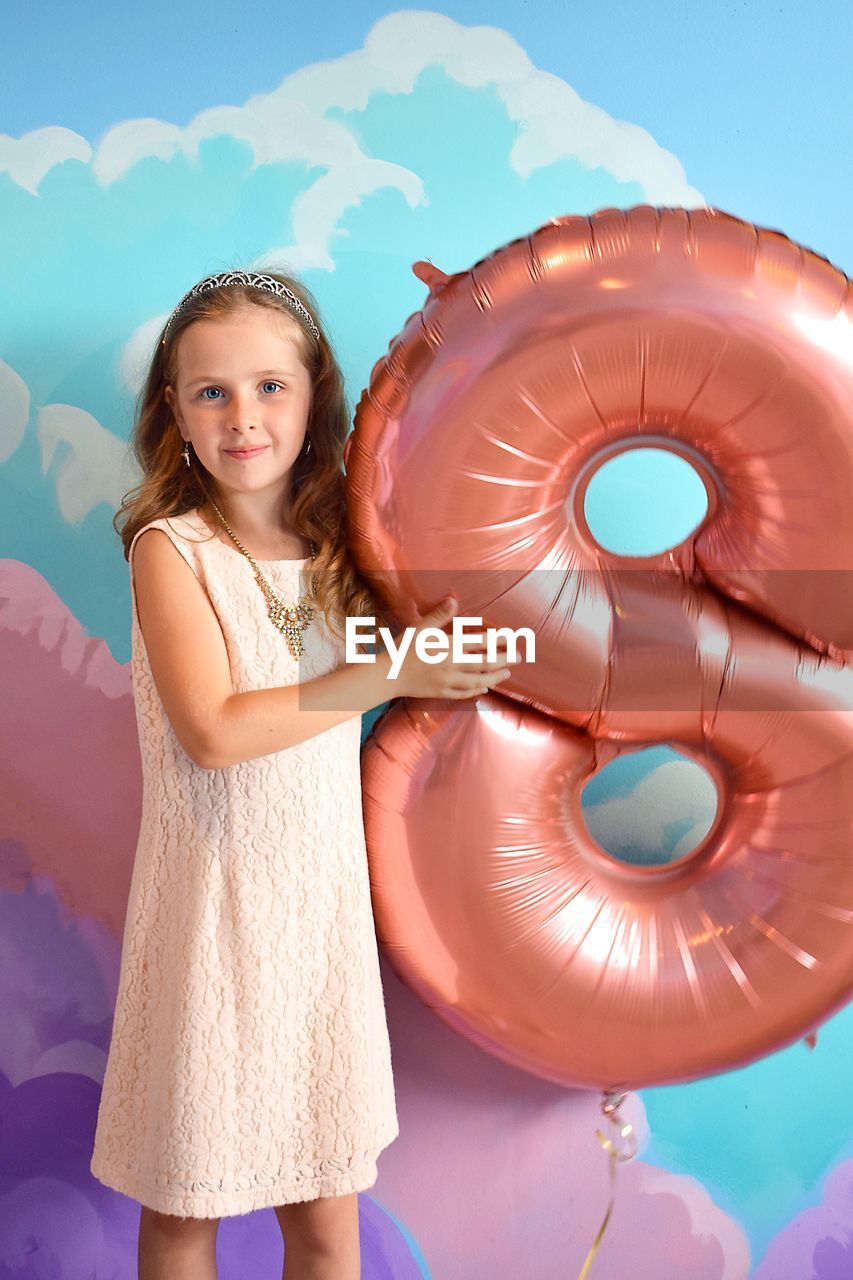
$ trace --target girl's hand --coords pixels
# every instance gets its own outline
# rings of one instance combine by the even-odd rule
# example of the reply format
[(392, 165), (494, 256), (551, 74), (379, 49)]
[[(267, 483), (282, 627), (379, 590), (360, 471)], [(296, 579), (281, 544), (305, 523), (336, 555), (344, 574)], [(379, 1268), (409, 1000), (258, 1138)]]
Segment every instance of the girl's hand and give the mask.
[[(484, 649), (476, 650), (469, 639), (466, 652), (470, 658), (477, 657), (476, 661), (454, 663), (451, 650), (437, 663), (425, 663), (416, 652), (417, 636), (426, 628), (444, 627), (458, 611), (458, 601), (453, 597), (449, 597), (422, 617), (400, 667), (393, 696), (463, 699), (485, 693), (511, 675), (507, 662), (506, 642), (498, 646), (496, 653), (497, 661), (489, 662)], [(399, 636), (394, 636), (395, 643), (399, 643)]]

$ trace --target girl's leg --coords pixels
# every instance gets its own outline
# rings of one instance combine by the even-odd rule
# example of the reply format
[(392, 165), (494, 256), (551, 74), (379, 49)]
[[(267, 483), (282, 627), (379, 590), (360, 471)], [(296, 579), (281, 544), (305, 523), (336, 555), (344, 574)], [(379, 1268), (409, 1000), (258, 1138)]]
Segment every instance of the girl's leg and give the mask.
[(329, 1197), (278, 1206), (275, 1210), (285, 1243), (285, 1257), (283, 1280), (361, 1280), (357, 1192), (345, 1196)]
[(205, 1219), (183, 1218), (158, 1212), (143, 1205), (141, 1213), (138, 1246), (138, 1280), (217, 1280), (216, 1241), (219, 1219)]

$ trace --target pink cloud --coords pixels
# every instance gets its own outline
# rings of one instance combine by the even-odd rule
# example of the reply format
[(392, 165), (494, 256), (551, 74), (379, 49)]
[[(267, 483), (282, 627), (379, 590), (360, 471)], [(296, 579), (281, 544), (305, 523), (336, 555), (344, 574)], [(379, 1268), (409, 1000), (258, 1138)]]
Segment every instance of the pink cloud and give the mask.
[[(128, 666), (116, 663), (104, 641), (90, 636), (41, 575), (24, 563), (0, 559), (0, 669), (3, 673), (0, 745), (4, 766), (0, 774), (0, 807), (6, 851), (0, 863), (0, 889), (20, 888), (31, 871), (50, 875), (65, 906), (75, 915), (96, 917), (116, 935), (121, 935), (141, 806), (140, 761)], [(26, 850), (26, 857), (14, 851), (16, 843)]]
[[(565, 1280), (578, 1274), (607, 1208), (610, 1186), (607, 1159), (594, 1133), (603, 1124), (597, 1094), (565, 1089), (500, 1062), (457, 1035), (423, 1005), (396, 976), (383, 956), (382, 967), (400, 1117), (400, 1136), (379, 1158), (380, 1179), (371, 1191), (417, 1238), (432, 1274), (445, 1280), (500, 1280), (536, 1275), (537, 1280)], [(703, 1185), (691, 1177), (669, 1173), (638, 1159), (618, 1167), (615, 1207), (591, 1271), (590, 1280), (748, 1280), (749, 1246), (745, 1231), (716, 1205)], [(628, 1094), (620, 1112), (638, 1133), (640, 1153), (649, 1138), (645, 1112), (640, 1096)]]

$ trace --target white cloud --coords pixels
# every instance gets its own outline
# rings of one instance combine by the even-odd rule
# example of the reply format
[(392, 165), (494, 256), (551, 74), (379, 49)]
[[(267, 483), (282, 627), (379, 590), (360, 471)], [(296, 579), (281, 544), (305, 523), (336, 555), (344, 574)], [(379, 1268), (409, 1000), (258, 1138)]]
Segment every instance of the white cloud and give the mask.
[(126, 387), (136, 395), (141, 389), (147, 373), (156, 341), (168, 317), (167, 312), (146, 321), (135, 329), (123, 348), (119, 358), (119, 374)]
[(697, 847), (712, 825), (717, 809), (718, 800), (716, 788), (710, 774), (694, 761), (684, 759), (670, 761), (655, 768), (626, 795), (614, 797), (583, 809), (584, 820), (594, 840), (603, 848), (616, 854), (621, 850), (636, 848), (662, 853), (667, 847), (665, 828), (673, 823), (688, 820), (692, 824), (673, 848), (668, 860), (675, 861)]
[(26, 383), (12, 367), (0, 360), (0, 462), (5, 462), (17, 449), (23, 438), (30, 412), (30, 394)]
[[(57, 403), (44, 406), (36, 413), (36, 430), (41, 449), (42, 473), (47, 473), (59, 453), (61, 458), (55, 475), (58, 505), (64, 518), (72, 524), (80, 523), (97, 504), (104, 502), (114, 509), (118, 507), (125, 492), (139, 482), (138, 468), (128, 445), (105, 428), (89, 413), (77, 407)], [(27, 384), (11, 366), (0, 360), (0, 464), (10, 458), (22, 441), (30, 417), (31, 397)], [(126, 346), (122, 371), (129, 386), (134, 372), (130, 363), (135, 341), (138, 350), (138, 384), (142, 378), (151, 347), (162, 323), (162, 317), (140, 327)]]
[[(429, 11), (405, 10), (387, 15), (374, 24), (360, 50), (301, 69), (286, 77), (275, 91), (250, 97), (243, 106), (221, 106), (202, 111), (184, 128), (152, 118), (124, 122), (106, 132), (92, 161), (97, 180), (108, 186), (148, 155), (168, 160), (180, 151), (195, 159), (201, 140), (224, 134), (243, 140), (252, 148), (257, 164), (292, 161), (328, 169), (331, 180), (312, 197), (312, 188), (303, 194), (307, 209), (314, 210), (321, 198), (337, 197), (338, 204), (323, 205), (323, 222), (332, 232), (336, 219), (360, 197), (382, 186), (396, 186), (412, 206), (425, 200), (419, 177), (404, 167), (366, 156), (344, 124), (325, 118), (329, 109), (364, 109), (373, 93), (410, 93), (423, 70), (439, 66), (453, 80), (472, 89), (494, 88), (519, 132), (510, 154), (510, 166), (522, 177), (564, 158), (573, 158), (590, 167), (600, 166), (621, 181), (638, 182), (650, 203), (689, 206), (704, 204), (701, 194), (688, 184), (678, 157), (660, 147), (646, 130), (630, 122), (617, 120), (596, 104), (585, 101), (563, 79), (537, 69), (517, 41), (505, 31), (491, 26), (467, 27), (446, 16)], [(47, 169), (72, 154), (87, 160), (91, 152), (87, 142), (70, 131), (52, 127), (0, 145), (0, 168), (34, 191)], [(281, 251), (305, 265), (329, 265), (328, 241), (312, 234)]]
[(140, 481), (136, 465), (127, 445), (107, 430), (88, 412), (70, 405), (57, 403), (44, 406), (37, 415), (37, 431), (42, 453), (42, 471), (46, 474), (59, 451), (61, 455), (55, 476), (58, 507), (65, 520), (71, 524), (79, 524), (95, 506), (103, 502), (114, 510), (119, 506), (124, 493)]
[(244, 141), (252, 148), (256, 164), (293, 162), (329, 168), (358, 159), (366, 159), (352, 134), (340, 123), (327, 120), (284, 92), (287, 80), (278, 90), (250, 98), (244, 106), (220, 106), (202, 111), (184, 128), (151, 119), (129, 121), (111, 128), (105, 135), (96, 152), (93, 166), (98, 181), (105, 185), (113, 183), (142, 159), (150, 155), (167, 160), (180, 151), (192, 159), (197, 159), (200, 142), (223, 134)]
[[(294, 202), (291, 212), (295, 241), (265, 253), (256, 266), (285, 258), (294, 271), (316, 267), (333, 271), (334, 261), (328, 246), (344, 213), (367, 195), (381, 188), (397, 188), (412, 207), (426, 202), (421, 178), (404, 166), (365, 155), (351, 132), (342, 123), (324, 118), (323, 110), (301, 100), (292, 92), (293, 77), (288, 77), (276, 91), (251, 97), (244, 106), (221, 106), (200, 112), (185, 129), (155, 120), (137, 120), (119, 124), (106, 133), (95, 155), (93, 168), (98, 181), (109, 186), (147, 155), (167, 161), (180, 151), (195, 161), (203, 140), (226, 134), (250, 145), (256, 165), (289, 162), (326, 170)], [(333, 81), (340, 61), (322, 64), (325, 76)]]
[(177, 126), (153, 118), (142, 118), (124, 122), (110, 129), (101, 142), (94, 156), (93, 167), (95, 176), (102, 185), (108, 186), (142, 160), (152, 157), (167, 162), (180, 152), (191, 150), (187, 143), (187, 131)]
[(689, 184), (678, 157), (660, 147), (649, 132), (632, 122), (616, 120), (598, 105), (585, 101), (561, 78), (536, 68), (518, 42), (506, 32), (496, 27), (466, 27), (443, 15), (428, 11), (406, 10), (387, 15), (372, 27), (361, 50), (293, 72), (273, 94), (297, 98), (320, 115), (332, 108), (363, 111), (374, 92), (410, 93), (423, 70), (436, 65), (458, 83), (473, 89), (494, 88), (505, 106), (510, 119), (519, 126), (519, 136), (510, 152), (510, 165), (522, 177), (564, 158), (573, 158), (590, 167), (602, 167), (619, 180), (638, 182), (650, 203), (689, 206), (705, 204), (702, 194)]
[(255, 267), (273, 266), (283, 258), (293, 270), (302, 271), (310, 267), (316, 267), (333, 270), (335, 264), (328, 247), (333, 235), (348, 234), (336, 228), (345, 210), (359, 205), (363, 197), (381, 188), (396, 185), (403, 193), (411, 207), (426, 202), (421, 181), (409, 171), (383, 161), (362, 158), (351, 163), (337, 165), (296, 198), (291, 209), (291, 217), (295, 239), (292, 243), (266, 252), (251, 265)]
[(88, 164), (92, 156), (92, 149), (89, 143), (77, 133), (61, 126), (50, 126), (27, 133), (18, 139), (0, 133), (0, 172), (7, 172), (16, 183), (32, 194), (37, 194), (38, 187), (46, 173), (55, 166), (73, 158)]

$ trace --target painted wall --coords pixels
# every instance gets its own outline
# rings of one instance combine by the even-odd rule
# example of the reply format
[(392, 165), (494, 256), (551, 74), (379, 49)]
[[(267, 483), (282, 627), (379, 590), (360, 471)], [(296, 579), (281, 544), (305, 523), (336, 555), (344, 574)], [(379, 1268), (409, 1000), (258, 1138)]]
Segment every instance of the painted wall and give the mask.
[[(134, 1277), (137, 1205), (99, 1185), (87, 1171), (117, 981), (120, 940), (140, 807), (139, 763), (129, 679), (130, 606), (126, 563), (109, 521), (134, 477), (125, 447), (144, 359), (164, 316), (187, 287), (207, 271), (282, 260), (305, 275), (334, 336), (354, 404), (375, 361), (426, 293), (408, 268), (421, 257), (453, 272), (555, 215), (631, 204), (714, 205), (792, 236), (853, 275), (849, 169), (853, 92), (849, 69), (853, 22), (843, 4), (610, 4), (603, 7), (459, 0), (439, 10), (395, 10), (364, 1), (320, 13), (314, 4), (151, 2), (144, 7), (12, 3), (4, 7), (4, 90), (0, 110), (0, 659), (3, 713), (0, 824), (0, 1271), (11, 1276)], [(849, 1006), (822, 1027), (814, 1051), (799, 1043), (736, 1072), (630, 1095), (624, 1109), (641, 1137), (641, 1155), (618, 1172), (616, 1208), (591, 1275), (602, 1280), (840, 1280), (853, 1275), (853, 1112), (848, 1095), (853, 1019)], [(576, 1276), (600, 1224), (610, 1193), (596, 1096), (562, 1089), (501, 1064), (451, 1032), (383, 965), (402, 1134), (381, 1156), (379, 1182), (361, 1197), (364, 1279), (525, 1280)], [(598, 838), (616, 843), (627, 798), (637, 807), (633, 835), (651, 848), (707, 819), (707, 791), (662, 780), (661, 770), (684, 767), (658, 753), (627, 777), (590, 790)], [(223, 1221), (219, 1246), (223, 1276), (279, 1276), (282, 1244), (271, 1210)], [(647, 500), (664, 513), (680, 495), (663, 490)]]

